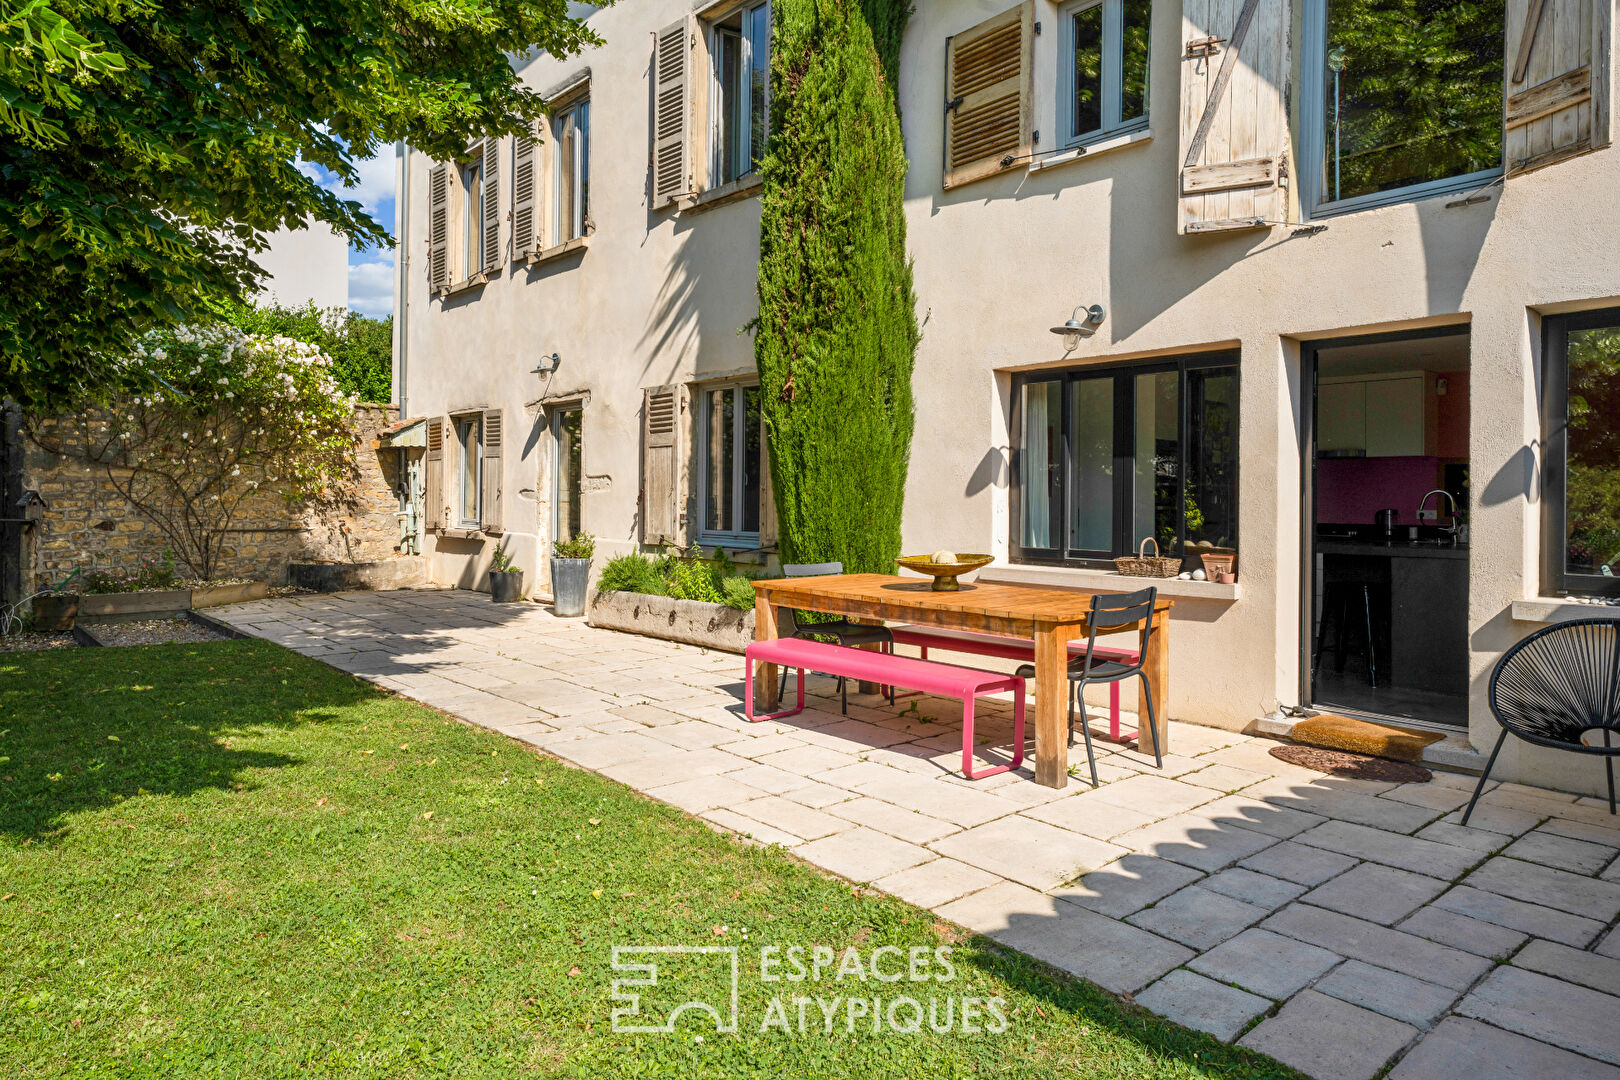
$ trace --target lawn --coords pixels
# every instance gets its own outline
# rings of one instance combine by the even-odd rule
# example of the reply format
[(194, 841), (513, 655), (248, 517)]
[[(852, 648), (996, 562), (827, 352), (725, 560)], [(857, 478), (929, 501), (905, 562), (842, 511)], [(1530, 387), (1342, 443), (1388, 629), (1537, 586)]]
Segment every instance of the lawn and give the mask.
[[(553, 1076), (612, 1077), (1294, 1077), (1283, 1067), (1176, 1026), (891, 899), (851, 888), (783, 855), (722, 836), (677, 810), (263, 642), (0, 654), (0, 1076), (163, 1077)], [(717, 1034), (712, 1021), (688, 1011), (671, 1034), (614, 1034), (611, 1025), (614, 945), (738, 945), (742, 971), (739, 1033)], [(999, 998), (1007, 1030), (965, 1032), (956, 1013), (950, 1032), (877, 1030), (846, 999), (907, 995), (925, 1002)], [(642, 1012), (655, 1017), (686, 998), (726, 1002), (730, 977), (711, 955), (671, 958)], [(759, 947), (830, 948), (846, 979), (763, 983)], [(853, 963), (892, 975), (910, 948), (953, 946), (954, 979), (924, 985), (855, 979)], [(773, 997), (786, 1000), (787, 1022), (764, 1029)], [(791, 997), (817, 997), (802, 1033)], [(829, 1035), (821, 1008), (837, 1008)]]

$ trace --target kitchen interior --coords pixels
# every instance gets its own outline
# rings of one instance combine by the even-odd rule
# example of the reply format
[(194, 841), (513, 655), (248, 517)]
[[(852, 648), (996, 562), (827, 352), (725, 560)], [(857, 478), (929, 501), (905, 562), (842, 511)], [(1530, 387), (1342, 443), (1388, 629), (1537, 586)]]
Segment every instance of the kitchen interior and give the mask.
[(1444, 728), (1466, 725), (1468, 676), (1469, 340), (1466, 332), (1427, 333), (1316, 348), (1316, 413), (1311, 510), (1314, 539), (1310, 703), (1316, 709)]

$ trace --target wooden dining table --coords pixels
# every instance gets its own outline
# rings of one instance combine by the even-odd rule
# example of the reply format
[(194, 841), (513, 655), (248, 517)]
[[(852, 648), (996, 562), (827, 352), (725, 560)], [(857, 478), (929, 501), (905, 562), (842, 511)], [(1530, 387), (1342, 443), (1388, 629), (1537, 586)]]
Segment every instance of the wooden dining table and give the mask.
[[(1034, 642), (1036, 697), (1035, 738), (1035, 782), (1058, 789), (1068, 780), (1067, 675), (1070, 642), (1089, 636), (1088, 611), (1093, 594), (1117, 590), (1089, 590), (994, 582), (963, 583), (958, 591), (934, 591), (930, 580), (877, 574), (845, 574), (755, 581), (756, 641), (778, 638), (791, 609), (839, 615), (854, 619), (892, 621), (932, 627), (1002, 634), (1030, 639)], [(1155, 747), (1168, 754), (1169, 612), (1173, 602), (1161, 597), (1156, 604), (1144, 667), (1151, 689), (1143, 683), (1139, 699), (1139, 750), (1151, 754)], [(759, 664), (756, 677), (757, 700), (773, 708), (779, 699), (777, 665)], [(1125, 626), (1102, 633), (1139, 634), (1139, 627)], [(1154, 724), (1146, 723), (1148, 694), (1152, 693)]]

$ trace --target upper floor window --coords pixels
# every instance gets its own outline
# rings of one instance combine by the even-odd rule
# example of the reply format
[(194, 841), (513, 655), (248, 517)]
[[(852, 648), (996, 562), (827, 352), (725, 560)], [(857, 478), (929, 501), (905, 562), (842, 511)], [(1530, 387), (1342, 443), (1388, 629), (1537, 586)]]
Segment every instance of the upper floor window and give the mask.
[(458, 165), (458, 175), (460, 184), (459, 201), (461, 208), (461, 278), (466, 278), (482, 266), (481, 248), (484, 224), (483, 213), (484, 192), (483, 177), (483, 156), (479, 155)]
[(1013, 556), (1030, 561), (1099, 563), (1137, 550), (1144, 538), (1153, 537), (1163, 554), (1192, 556), (1203, 550), (1234, 550), (1237, 542), (1237, 478), (1238, 370), (1232, 354), (1215, 354), (1152, 362), (1080, 368), (1020, 376), (1014, 383), (1013, 444)]
[(586, 235), (589, 210), (589, 164), (590, 104), (588, 98), (579, 100), (557, 111), (552, 119), (554, 209), (550, 244), (560, 244)]
[(483, 281), (476, 276), (497, 269), (501, 255), (499, 139), (488, 137), (475, 142), (461, 161), (433, 163), (428, 172), (428, 269), (431, 288), (439, 293)]
[(711, 185), (716, 186), (735, 181), (757, 170), (765, 148), (768, 121), (770, 9), (768, 3), (747, 3), (710, 24), (713, 92)]
[(1307, 84), (1305, 98), (1310, 116), (1309, 205), (1319, 212), (1386, 204), (1486, 183), (1503, 169), (1504, 5), (1458, 0), (1307, 0), (1305, 34)]
[(1543, 588), (1549, 593), (1620, 595), (1620, 309), (1544, 319), (1544, 381)]
[(1151, 4), (1146, 0), (1081, 0), (1059, 8), (1059, 123), (1063, 146), (1079, 145), (1112, 135), (1145, 128), (1148, 114), (1148, 65)]

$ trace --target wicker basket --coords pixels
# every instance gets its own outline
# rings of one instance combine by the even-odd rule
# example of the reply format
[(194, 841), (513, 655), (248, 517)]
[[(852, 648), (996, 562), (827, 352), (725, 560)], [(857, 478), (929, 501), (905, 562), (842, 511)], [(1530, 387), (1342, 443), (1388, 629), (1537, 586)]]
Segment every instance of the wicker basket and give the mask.
[[(1136, 556), (1121, 557), (1114, 560), (1119, 573), (1130, 576), (1157, 578), (1174, 578), (1181, 572), (1182, 561), (1180, 558), (1160, 556), (1158, 543), (1154, 537), (1148, 536), (1142, 541)], [(1155, 555), (1151, 557), (1146, 556), (1145, 549), (1150, 542), (1154, 545)]]

